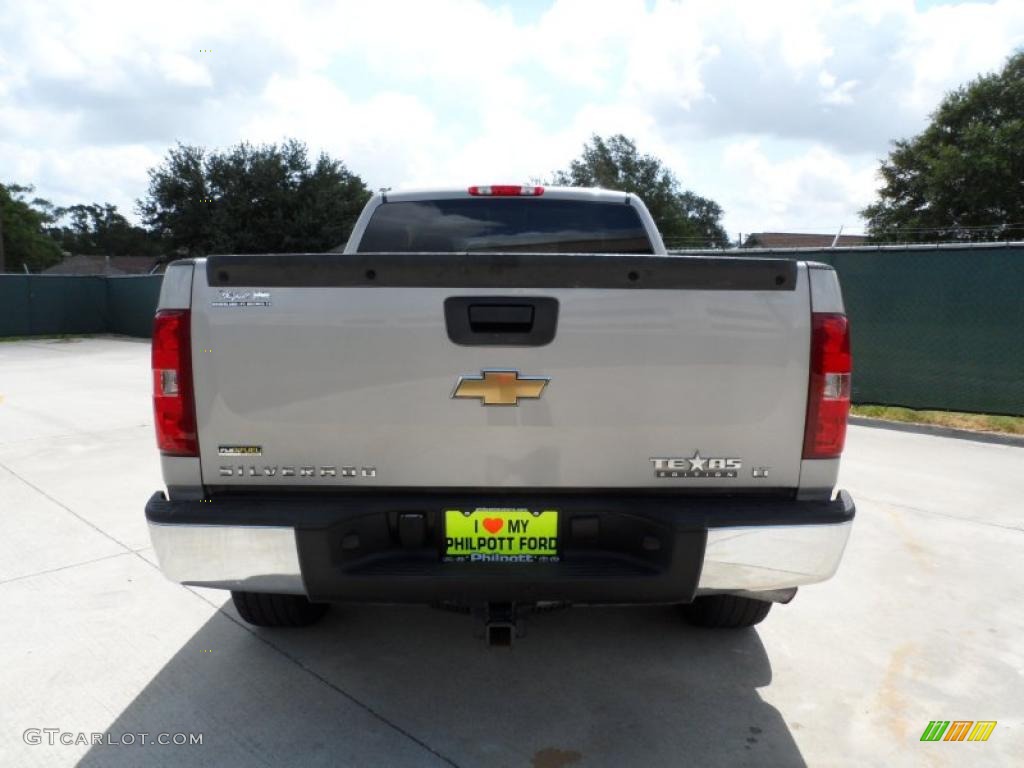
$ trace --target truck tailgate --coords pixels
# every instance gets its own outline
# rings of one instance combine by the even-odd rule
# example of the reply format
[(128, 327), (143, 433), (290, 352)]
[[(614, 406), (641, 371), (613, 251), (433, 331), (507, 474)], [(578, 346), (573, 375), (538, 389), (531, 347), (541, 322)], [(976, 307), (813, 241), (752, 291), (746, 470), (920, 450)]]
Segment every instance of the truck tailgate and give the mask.
[[(192, 297), (192, 358), (203, 483), (207, 486), (609, 488), (684, 488), (698, 490), (796, 488), (799, 478), (809, 365), (810, 301), (806, 267), (802, 263), (733, 257), (719, 258), (501, 254), (306, 254), (271, 256), (220, 256), (197, 262)], [(557, 318), (549, 344), (523, 346), (452, 341), (446, 319), (446, 300), (455, 297), (482, 305), (556, 299)], [(498, 370), (546, 381), (538, 397), (520, 399), (517, 407), (483, 405), (480, 398), (453, 398), (460, 376), (472, 381)]]

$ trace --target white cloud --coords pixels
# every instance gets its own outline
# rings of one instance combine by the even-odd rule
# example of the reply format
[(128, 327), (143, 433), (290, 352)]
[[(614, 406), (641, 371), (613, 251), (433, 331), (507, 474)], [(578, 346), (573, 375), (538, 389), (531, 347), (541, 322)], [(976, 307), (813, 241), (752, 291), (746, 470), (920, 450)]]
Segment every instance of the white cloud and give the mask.
[(527, 36), (529, 49), (539, 64), (554, 77), (569, 84), (586, 88), (593, 92), (612, 86), (617, 78), (617, 70), (622, 66), (631, 41), (643, 33), (646, 16), (643, 0), (622, 0), (615, 2), (588, 0), (555, 0), (550, 9), (543, 14), (535, 30)]
[(140, 145), (82, 147), (68, 150), (47, 148), (27, 149), (23, 146), (0, 142), (0, 166), (5, 172), (4, 182), (16, 182), (36, 186), (35, 195), (45, 198), (58, 205), (68, 205), (85, 202), (112, 202), (118, 205), (122, 213), (134, 219), (135, 200), (143, 195), (147, 182), (146, 170), (161, 161), (161, 153)]
[(169, 83), (192, 87), (203, 87), (208, 88), (213, 85), (213, 80), (205, 64), (197, 62), (194, 58), (178, 53), (163, 53), (158, 56), (158, 69)]
[(794, 156), (776, 160), (771, 159), (759, 139), (748, 139), (729, 144), (722, 152), (723, 170), (731, 176), (742, 181), (732, 196), (727, 223), (745, 231), (808, 231), (817, 229), (832, 232), (844, 225), (846, 231), (858, 231), (862, 228), (857, 218), (850, 216), (870, 202), (873, 196), (875, 165), (870, 159), (850, 160), (821, 145), (812, 145)]
[(722, 56), (722, 50), (716, 41), (715, 27), (719, 20), (707, 12), (711, 6), (690, 2), (676, 4), (659, 3), (644, 18), (635, 35), (627, 42), (624, 93), (631, 99), (643, 104), (659, 103), (688, 112), (694, 102), (704, 98), (714, 99), (714, 94), (707, 94), (703, 74), (706, 65)]
[(119, 0), (101, 6), (51, 0), (6, 5), (0, 21), (0, 166), (5, 181), (31, 182), (57, 202), (112, 201), (127, 209), (145, 192), (146, 172), (176, 140), (220, 147), (243, 140), (276, 141), (291, 135), (341, 158), (373, 186), (526, 180), (565, 166), (591, 134), (625, 133), (668, 164), (689, 187), (722, 203), (730, 230), (856, 226), (856, 213), (874, 194), (874, 171), (890, 140), (918, 132), (945, 91), (995, 67), (1024, 42), (1024, 4), (1019, 0), (941, 5), (920, 11), (912, 0), (796, 0), (780, 3), (689, 0), (557, 0), (529, 21), (480, 0), (406, 0), (337, 4), (186, 0), (171, 7)]
[(299, 137), (308, 142), (313, 150), (323, 150), (346, 161), (356, 171), (352, 158), (358, 158), (361, 165), (373, 167), (376, 173), (366, 181), (376, 184), (400, 185), (426, 171), (423, 167), (444, 144), (439, 138), (436, 115), (414, 95), (384, 90), (361, 102), (353, 101), (327, 77), (314, 75), (291, 78), (271, 77), (261, 97), (262, 108), (240, 127), (240, 134), (256, 142), (275, 142), (287, 137)]

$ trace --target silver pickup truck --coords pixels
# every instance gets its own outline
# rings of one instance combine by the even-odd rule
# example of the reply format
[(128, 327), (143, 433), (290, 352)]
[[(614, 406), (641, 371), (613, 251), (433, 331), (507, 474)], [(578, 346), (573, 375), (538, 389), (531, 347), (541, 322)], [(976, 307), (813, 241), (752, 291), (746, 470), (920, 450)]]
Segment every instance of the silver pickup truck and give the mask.
[(456, 190), (377, 194), (368, 202), (343, 253), (214, 256), (174, 262), (166, 272), (155, 320), (152, 355), (156, 431), (166, 491), (153, 494), (144, 512), (163, 573), (182, 584), (229, 589), (243, 619), (262, 626), (297, 626), (317, 621), (334, 601), (421, 602), (467, 610), (483, 617), (489, 641), (506, 645), (522, 630), (522, 616), (537, 605), (675, 603), (692, 624), (741, 628), (762, 621), (773, 602), (788, 603), (799, 586), (828, 579), (838, 567), (856, 510), (848, 493), (834, 490), (850, 402), (849, 332), (836, 273), (820, 263), (737, 256), (669, 256), (642, 201), (615, 191), (484, 185)]

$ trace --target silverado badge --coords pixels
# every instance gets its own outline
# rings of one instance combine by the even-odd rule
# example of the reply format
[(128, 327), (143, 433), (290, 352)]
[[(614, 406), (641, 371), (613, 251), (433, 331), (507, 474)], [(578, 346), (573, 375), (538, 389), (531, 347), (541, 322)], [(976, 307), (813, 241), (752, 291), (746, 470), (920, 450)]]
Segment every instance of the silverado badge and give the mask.
[(519, 399), (539, 399), (550, 379), (545, 377), (521, 377), (516, 370), (481, 370), (481, 376), (461, 376), (452, 394), (452, 398), (464, 399), (478, 398), (481, 405), (517, 406)]

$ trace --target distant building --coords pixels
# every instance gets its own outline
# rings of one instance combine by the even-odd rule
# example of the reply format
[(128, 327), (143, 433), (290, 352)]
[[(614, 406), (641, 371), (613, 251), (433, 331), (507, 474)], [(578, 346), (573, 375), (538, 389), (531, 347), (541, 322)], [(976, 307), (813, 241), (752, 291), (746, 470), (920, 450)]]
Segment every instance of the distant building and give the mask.
[(867, 237), (863, 235), (839, 235), (838, 240), (834, 234), (788, 233), (766, 233), (751, 233), (743, 243), (742, 248), (825, 248), (830, 247), (834, 244), (838, 246), (858, 246), (867, 244)]
[(58, 264), (43, 270), (43, 274), (58, 275), (93, 275), (110, 276), (146, 274), (163, 272), (165, 265), (163, 260), (156, 257), (133, 256), (73, 255), (66, 257)]

